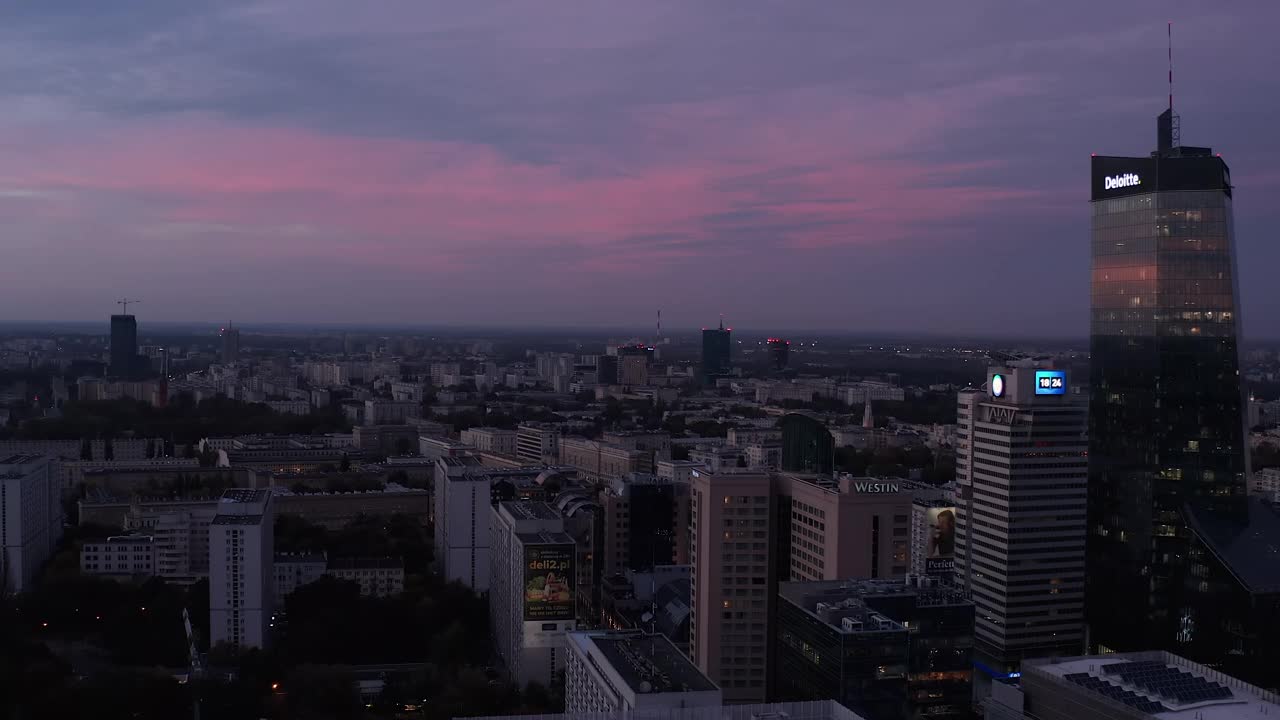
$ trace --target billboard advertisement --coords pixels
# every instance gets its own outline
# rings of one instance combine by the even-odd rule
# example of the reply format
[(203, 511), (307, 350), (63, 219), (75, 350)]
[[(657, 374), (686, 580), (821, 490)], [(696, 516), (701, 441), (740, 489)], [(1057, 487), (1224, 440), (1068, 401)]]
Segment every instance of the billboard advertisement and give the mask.
[(1035, 372), (1035, 395), (1063, 395), (1066, 391), (1066, 379), (1065, 372), (1059, 371), (1040, 370)]
[(573, 594), (575, 546), (570, 544), (525, 545), (524, 595), (525, 599), (524, 620), (531, 621), (571, 620), (575, 618), (575, 606)]
[(927, 541), (925, 566), (926, 574), (945, 574), (954, 571), (955, 526), (956, 519), (954, 507), (931, 507), (926, 512), (927, 532)]

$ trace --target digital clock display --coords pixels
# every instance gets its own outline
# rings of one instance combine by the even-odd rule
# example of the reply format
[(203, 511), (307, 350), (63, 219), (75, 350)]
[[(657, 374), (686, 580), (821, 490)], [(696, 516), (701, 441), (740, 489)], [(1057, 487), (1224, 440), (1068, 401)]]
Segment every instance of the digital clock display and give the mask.
[(1035, 378), (1035, 395), (1063, 395), (1066, 391), (1066, 380), (1064, 371), (1036, 371)]

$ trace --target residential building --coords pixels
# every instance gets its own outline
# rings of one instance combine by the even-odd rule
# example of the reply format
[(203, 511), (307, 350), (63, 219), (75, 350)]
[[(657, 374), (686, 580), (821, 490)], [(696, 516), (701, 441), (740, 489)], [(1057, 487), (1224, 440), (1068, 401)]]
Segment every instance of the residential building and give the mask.
[[(1209, 148), (1179, 145), (1178, 120), (1170, 107), (1157, 120), (1157, 149), (1147, 157), (1091, 157), (1092, 272), (1091, 293), (1088, 579), (1090, 639), (1104, 649), (1120, 651), (1157, 649), (1186, 653), (1181, 636), (1189, 619), (1183, 609), (1200, 604), (1197, 585), (1188, 575), (1191, 535), (1185, 510), (1190, 505), (1207, 505), (1232, 515), (1242, 529), (1248, 521), (1246, 490), (1249, 474), (1245, 400), (1240, 375), (1240, 309), (1233, 217), (1233, 187), (1227, 163)], [(1215, 665), (1223, 656), (1195, 658)]]
[(565, 711), (572, 714), (603, 713), (645, 713), (662, 710), (722, 706), (720, 690), (663, 636), (630, 631), (569, 632), (566, 636), (567, 663), (565, 687)]
[(490, 576), (491, 508), (492, 502), (492, 477), (481, 468), (479, 460), (472, 456), (443, 456), (436, 459), (434, 490), (436, 500), (434, 504), (435, 553), (445, 581), (458, 581), (479, 593), (488, 592)]
[(720, 473), (699, 473), (692, 478), (691, 526), (692, 608), (690, 627), (690, 659), (721, 688), (726, 702), (750, 702), (762, 700), (767, 696), (769, 671), (770, 623), (777, 582), (775, 567), (775, 500), (770, 475), (756, 472), (724, 472)]
[(80, 553), (80, 569), (82, 574), (91, 575), (124, 576), (151, 576), (155, 574), (156, 548), (152, 537), (144, 535), (123, 535), (110, 537), (97, 541), (87, 541), (82, 545)]
[(921, 719), (958, 720), (970, 718), (972, 694), (974, 606), (960, 587), (922, 577), (906, 580), (849, 580), (780, 583), (775, 672), (777, 698), (792, 700), (833, 698), (871, 720)]
[(273, 606), (274, 573), (273, 528), (274, 516), (270, 490), (234, 489), (225, 491), (218, 502), (217, 513), (209, 528), (210, 566), (210, 646), (226, 643), (239, 647), (265, 647), (269, 640), (269, 628)]
[(42, 565), (51, 557), (62, 535), (63, 522), (61, 502), (53, 467), (54, 461), (47, 457), (28, 454), (0, 457), (0, 593), (17, 593), (25, 591), (33, 581)]
[(474, 448), (479, 451), (492, 453), (505, 456), (515, 457), (517, 453), (517, 431), (492, 427), (475, 427), (461, 431), (460, 438), (461, 443)]
[(500, 503), (492, 509), (491, 572), (489, 599), (491, 626), (497, 651), (513, 682), (522, 686), (532, 681), (550, 686), (566, 664), (564, 635), (576, 628), (574, 588), (576, 547), (574, 539), (563, 531), (563, 519), (555, 509), (543, 502), (510, 501)]
[(331, 558), (326, 573), (339, 579), (355, 582), (360, 585), (362, 595), (378, 597), (388, 597), (399, 595), (404, 590), (404, 566), (403, 559), (399, 557), (373, 558)]
[(990, 368), (985, 389), (961, 391), (958, 398), (957, 499), (955, 518), (955, 567), (961, 583), (972, 593), (977, 610), (975, 637), (981, 661), (998, 676), (1016, 670), (1021, 658), (1081, 652), (1084, 641), (1084, 553), (1088, 472), (1087, 407), (1072, 390), (1067, 372), (1026, 365)]
[(1252, 473), (1249, 486), (1249, 495), (1267, 500), (1274, 503), (1280, 503), (1280, 468), (1267, 468)]
[(315, 582), (325, 575), (328, 564), (324, 553), (276, 553), (273, 558), (274, 598), (278, 607), (290, 594), (299, 587)]

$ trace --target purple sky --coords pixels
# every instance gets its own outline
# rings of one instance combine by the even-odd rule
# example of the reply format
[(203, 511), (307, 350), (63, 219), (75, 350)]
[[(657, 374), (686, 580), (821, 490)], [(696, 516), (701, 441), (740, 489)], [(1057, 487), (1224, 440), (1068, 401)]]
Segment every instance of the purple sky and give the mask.
[(1279, 252), (1272, 230), (1280, 224), (1279, 4), (1276, 0), (896, 3), (675, 0), (455, 2), (317, 0), (0, 2), (0, 320), (105, 320), (120, 295), (140, 296), (139, 320), (647, 325), (660, 307), (667, 327), (711, 325), (722, 311), (735, 327), (1083, 335), (1088, 329), (1088, 153), (1146, 154), (1165, 100), (1165, 20), (1174, 20), (1176, 100), (1186, 144), (1211, 145), (1232, 165), (1245, 324), (1249, 337), (1280, 337)]

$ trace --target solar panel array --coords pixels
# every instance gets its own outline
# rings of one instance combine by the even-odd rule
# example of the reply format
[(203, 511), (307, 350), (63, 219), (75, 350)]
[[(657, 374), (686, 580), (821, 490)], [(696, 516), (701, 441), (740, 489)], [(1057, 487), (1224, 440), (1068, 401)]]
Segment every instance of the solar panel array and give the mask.
[(1232, 691), (1225, 686), (1177, 668), (1168, 666), (1158, 661), (1112, 663), (1101, 667), (1103, 674), (1114, 676), (1164, 700), (1182, 704), (1186, 704), (1228, 699), (1233, 697)]
[(1153, 714), (1169, 710), (1162, 703), (1152, 701), (1148, 698), (1086, 673), (1074, 673), (1063, 676), (1066, 680), (1123, 703), (1144, 713)]

